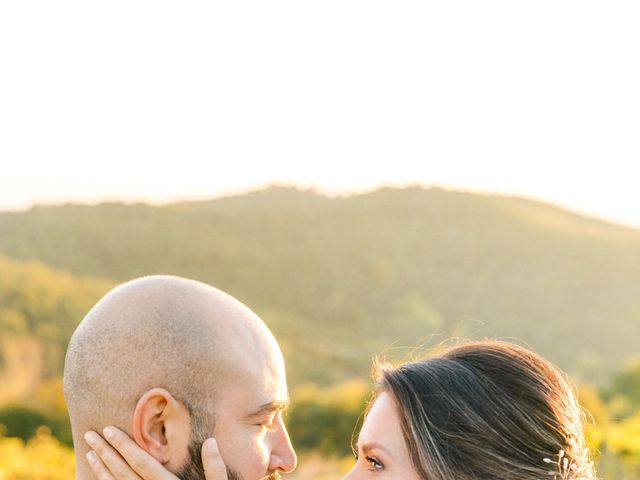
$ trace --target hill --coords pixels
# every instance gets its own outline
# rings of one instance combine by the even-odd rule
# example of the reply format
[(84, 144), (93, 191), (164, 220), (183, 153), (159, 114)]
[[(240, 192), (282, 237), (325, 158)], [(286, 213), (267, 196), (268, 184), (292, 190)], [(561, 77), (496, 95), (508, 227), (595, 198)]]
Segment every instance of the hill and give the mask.
[(62, 371), (65, 348), (69, 338), (79, 321), (100, 297), (109, 290), (111, 283), (52, 269), (37, 262), (18, 262), (0, 255), (0, 405), (30, 397), (46, 380), (58, 378)]
[[(37, 207), (22, 213), (0, 213), (0, 252), (16, 261), (35, 261), (78, 275), (110, 279), (109, 284), (152, 273), (176, 274), (204, 281), (235, 295), (262, 316), (280, 339), (288, 360), (292, 384), (312, 380), (326, 383), (367, 372), (371, 355), (390, 348), (391, 356), (401, 356), (408, 351), (399, 347), (425, 342), (433, 344), (452, 336), (494, 336), (521, 340), (584, 380), (599, 380), (636, 352), (640, 331), (640, 232), (594, 220), (542, 203), (522, 199), (423, 188), (383, 189), (367, 194), (337, 199), (289, 188), (272, 188), (248, 194), (210, 201), (162, 206), (111, 204), (85, 206)], [(64, 321), (77, 322), (81, 317), (79, 310)]]

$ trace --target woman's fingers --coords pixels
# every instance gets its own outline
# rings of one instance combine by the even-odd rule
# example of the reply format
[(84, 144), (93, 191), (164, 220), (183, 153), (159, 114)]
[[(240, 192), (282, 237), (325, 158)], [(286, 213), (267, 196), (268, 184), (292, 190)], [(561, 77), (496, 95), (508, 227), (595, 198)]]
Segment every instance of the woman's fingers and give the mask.
[(216, 440), (212, 438), (207, 439), (202, 446), (202, 458), (206, 480), (227, 480), (227, 474), (226, 467), (220, 455)]
[(98, 456), (95, 451), (88, 452), (86, 457), (89, 464), (95, 475), (98, 480), (115, 480), (106, 467), (102, 462)]
[[(140, 480), (140, 477), (127, 464), (123, 457), (100, 436), (96, 432), (90, 431), (85, 434), (85, 440), (94, 451), (97, 457), (88, 454), (87, 457), (91, 467), (97, 475), (99, 480)], [(93, 458), (94, 462), (90, 462)]]
[[(105, 439), (95, 432), (88, 432), (85, 436), (86, 441), (96, 451), (88, 453), (87, 458), (98, 480), (179, 480), (153, 457), (141, 448), (124, 432), (115, 427), (107, 427), (103, 432)], [(228, 480), (226, 468), (219, 452), (216, 440), (211, 438), (204, 442), (201, 453), (206, 480)]]
[[(178, 478), (170, 472), (159, 462), (151, 455), (139, 446), (124, 431), (112, 426), (104, 428), (103, 434), (112, 447), (116, 449), (132, 470), (143, 480), (178, 480)], [(116, 477), (116, 480), (120, 480), (121, 477)]]

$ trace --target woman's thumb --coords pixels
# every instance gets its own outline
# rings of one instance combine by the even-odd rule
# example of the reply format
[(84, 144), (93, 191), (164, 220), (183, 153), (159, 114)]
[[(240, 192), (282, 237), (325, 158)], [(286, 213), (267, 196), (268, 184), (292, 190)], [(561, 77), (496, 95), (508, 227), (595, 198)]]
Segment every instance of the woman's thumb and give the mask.
[(206, 480), (228, 480), (226, 469), (226, 467), (220, 455), (216, 440), (213, 438), (209, 438), (203, 443), (202, 450), (202, 459), (205, 472), (205, 476)]

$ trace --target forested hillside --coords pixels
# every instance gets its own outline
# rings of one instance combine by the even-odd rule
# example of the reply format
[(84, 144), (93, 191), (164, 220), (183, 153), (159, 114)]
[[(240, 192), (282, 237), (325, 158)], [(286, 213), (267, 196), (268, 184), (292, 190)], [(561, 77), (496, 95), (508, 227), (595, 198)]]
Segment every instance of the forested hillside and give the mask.
[(21, 401), (32, 396), (47, 380), (60, 378), (65, 350), (69, 338), (79, 321), (91, 307), (110, 287), (110, 283), (55, 270), (35, 262), (18, 262), (0, 255), (0, 405), (8, 402)]
[[(384, 189), (368, 194), (335, 199), (287, 188), (273, 188), (241, 196), (197, 203), (183, 203), (160, 207), (114, 204), (87, 206), (38, 207), (24, 213), (0, 213), (0, 252), (7, 257), (0, 264), (0, 335), (17, 331), (61, 345), (88, 308), (110, 285), (141, 275), (157, 273), (177, 274), (205, 281), (238, 297), (264, 318), (278, 336), (289, 361), (290, 379), (295, 385), (307, 380), (328, 383), (367, 372), (371, 355), (386, 350), (397, 357), (408, 353), (403, 347), (425, 342), (432, 345), (451, 336), (495, 336), (520, 340), (555, 361), (581, 379), (597, 382), (640, 349), (640, 232), (588, 219), (548, 205), (523, 199), (416, 188)], [(35, 260), (59, 270), (23, 262)]]

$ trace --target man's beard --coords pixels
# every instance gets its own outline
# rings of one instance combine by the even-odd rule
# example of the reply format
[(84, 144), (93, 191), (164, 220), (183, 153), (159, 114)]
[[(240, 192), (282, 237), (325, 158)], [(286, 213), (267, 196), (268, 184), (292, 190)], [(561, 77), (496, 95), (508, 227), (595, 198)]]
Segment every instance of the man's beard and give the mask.
[[(205, 474), (201, 456), (203, 441), (196, 441), (192, 439), (188, 448), (189, 454), (189, 458), (186, 464), (181, 469), (178, 474), (178, 477), (183, 480), (205, 480)], [(238, 472), (226, 466), (228, 480), (244, 480), (243, 476)], [(277, 472), (276, 472), (260, 480), (280, 480), (282, 476)]]

